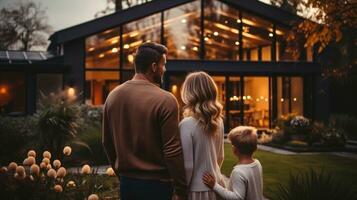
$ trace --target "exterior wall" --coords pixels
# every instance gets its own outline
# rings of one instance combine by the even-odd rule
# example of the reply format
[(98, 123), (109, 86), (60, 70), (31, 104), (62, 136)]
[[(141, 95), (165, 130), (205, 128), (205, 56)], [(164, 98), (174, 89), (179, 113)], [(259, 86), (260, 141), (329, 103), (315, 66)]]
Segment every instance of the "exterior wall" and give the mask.
[[(85, 51), (85, 47), (84, 40), (85, 39), (81, 38), (80, 39), (72, 41), (69, 42), (64, 44), (64, 63), (65, 65), (69, 65), (70, 67), (69, 71), (65, 74), (64, 75), (64, 88), (65, 90), (69, 88), (69, 87), (73, 87), (75, 90), (78, 96), (79, 92), (84, 91), (84, 71)], [(80, 101), (84, 102), (83, 95), (83, 93), (79, 98)]]

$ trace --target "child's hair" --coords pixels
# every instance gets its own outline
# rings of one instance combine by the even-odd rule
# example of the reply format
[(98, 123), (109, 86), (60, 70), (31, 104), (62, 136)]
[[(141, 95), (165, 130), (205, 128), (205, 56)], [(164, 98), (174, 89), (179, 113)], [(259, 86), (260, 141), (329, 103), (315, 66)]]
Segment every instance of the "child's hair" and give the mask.
[(239, 126), (233, 129), (232, 129), (228, 135), (229, 140), (230, 140), (232, 145), (239, 150), (239, 152), (245, 155), (252, 155), (253, 153), (257, 148), (257, 129), (253, 127), (247, 126)]

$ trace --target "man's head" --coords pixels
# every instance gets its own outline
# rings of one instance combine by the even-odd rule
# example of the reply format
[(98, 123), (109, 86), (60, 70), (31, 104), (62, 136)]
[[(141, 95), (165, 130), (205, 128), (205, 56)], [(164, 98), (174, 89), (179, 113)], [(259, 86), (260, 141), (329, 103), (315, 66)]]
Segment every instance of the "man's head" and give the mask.
[(228, 137), (232, 144), (234, 153), (238, 154), (238, 156), (242, 154), (245, 155), (251, 156), (257, 148), (257, 131), (254, 127), (246, 126), (238, 126), (230, 131)]
[(163, 75), (166, 70), (165, 66), (166, 62), (166, 55), (168, 51), (168, 49), (164, 46), (163, 45), (152, 42), (148, 42), (141, 44), (138, 48), (135, 57), (135, 69), (136, 73), (139, 73), (147, 75), (151, 79), (157, 84), (161, 84), (162, 82)]

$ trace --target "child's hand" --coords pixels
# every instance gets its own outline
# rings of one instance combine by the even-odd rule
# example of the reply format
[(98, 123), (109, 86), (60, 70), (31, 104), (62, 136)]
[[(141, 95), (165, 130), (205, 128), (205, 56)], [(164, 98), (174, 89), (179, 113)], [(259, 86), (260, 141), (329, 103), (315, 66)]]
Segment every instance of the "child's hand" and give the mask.
[(216, 181), (215, 182), (215, 177), (209, 173), (205, 172), (207, 173), (204, 173), (203, 178), (202, 178), (205, 185), (211, 189), (213, 189), (214, 186)]

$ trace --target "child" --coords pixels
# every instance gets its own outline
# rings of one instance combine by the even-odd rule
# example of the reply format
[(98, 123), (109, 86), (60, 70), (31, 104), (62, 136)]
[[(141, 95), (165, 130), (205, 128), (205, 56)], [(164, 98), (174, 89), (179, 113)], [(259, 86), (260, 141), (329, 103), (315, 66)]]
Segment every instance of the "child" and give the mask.
[(229, 133), (228, 137), (231, 142), (232, 146), (233, 153), (239, 158), (239, 162), (234, 168), (231, 175), (227, 189), (218, 184), (215, 179), (211, 174), (207, 173), (203, 174), (203, 181), (207, 186), (215, 191), (218, 195), (224, 199), (241, 200), (263, 200), (263, 192), (262, 169), (260, 162), (252, 157), (253, 153), (257, 148), (257, 131), (255, 128), (246, 126), (240, 126), (235, 128)]

